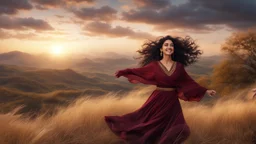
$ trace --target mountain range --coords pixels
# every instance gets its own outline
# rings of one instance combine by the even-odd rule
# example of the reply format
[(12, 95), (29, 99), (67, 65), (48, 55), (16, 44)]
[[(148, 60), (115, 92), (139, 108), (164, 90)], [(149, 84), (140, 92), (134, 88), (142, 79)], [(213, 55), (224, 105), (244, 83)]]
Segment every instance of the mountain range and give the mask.
[[(122, 78), (118, 79), (114, 77), (114, 72), (120, 69), (131, 67), (138, 67), (137, 62), (133, 59), (129, 59), (129, 57), (122, 57), (122, 55), (111, 53), (106, 53), (107, 56), (89, 58), (86, 56), (78, 58), (74, 58), (68, 57), (57, 60), (47, 55), (34, 55), (18, 51), (14, 51), (0, 54), (0, 108), (2, 113), (5, 113), (20, 105), (24, 106), (20, 112), (29, 114), (30, 115), (38, 114), (38, 112), (46, 112), (52, 114), (58, 106), (65, 106), (79, 97), (88, 96), (97, 96), (105, 94), (109, 92), (127, 92), (140, 85), (134, 85), (129, 83), (126, 79)], [(187, 68), (189, 72), (193, 74), (192, 76), (209, 75), (212, 71), (213, 65), (218, 63), (224, 57), (218, 56), (212, 56), (210, 57), (203, 57), (196, 63)], [(116, 55), (115, 58), (109, 56), (109, 54)]]
[[(79, 72), (85, 72), (83, 71), (92, 72), (99, 72), (108, 74), (113, 75), (116, 70), (125, 68), (130, 67), (138, 67), (138, 61), (127, 56), (112, 52), (106, 52), (97, 57), (95, 56), (93, 57), (89, 55), (80, 56), (79, 58), (75, 56), (69, 56), (61, 58), (57, 58), (46, 54), (39, 55), (35, 55), (18, 51), (13, 51), (9, 52), (0, 54), (0, 64), (7, 64), (12, 65), (25, 66), (41, 68), (66, 69), (72, 69)], [(201, 57), (198, 62), (188, 67), (189, 71), (195, 74), (207, 74), (212, 71), (212, 66), (222, 60), (224, 56), (217, 55), (215, 56)]]

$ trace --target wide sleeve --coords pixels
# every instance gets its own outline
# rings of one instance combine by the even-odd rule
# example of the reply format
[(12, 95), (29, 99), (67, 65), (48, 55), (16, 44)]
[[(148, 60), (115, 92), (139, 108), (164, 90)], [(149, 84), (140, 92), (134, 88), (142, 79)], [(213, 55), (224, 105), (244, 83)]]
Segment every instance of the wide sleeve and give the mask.
[(177, 85), (178, 97), (183, 100), (186, 101), (200, 101), (204, 96), (207, 90), (207, 88), (203, 87), (194, 81), (188, 74), (185, 69), (183, 64), (180, 63), (179, 70), (180, 74), (178, 79), (177, 81)]
[(126, 77), (130, 83), (134, 83), (135, 84), (140, 83), (152, 85), (156, 85), (155, 76), (155, 71), (154, 73), (155, 67), (154, 62), (150, 62), (150, 63), (142, 67), (136, 68), (129, 68), (122, 70), (118, 71), (119, 75), (122, 76)]

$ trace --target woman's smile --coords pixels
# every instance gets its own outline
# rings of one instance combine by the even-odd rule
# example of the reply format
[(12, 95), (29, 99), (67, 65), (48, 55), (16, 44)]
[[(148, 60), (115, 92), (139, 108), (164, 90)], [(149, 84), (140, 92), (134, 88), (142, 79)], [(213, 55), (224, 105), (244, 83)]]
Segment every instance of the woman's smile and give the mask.
[(174, 49), (173, 44), (171, 40), (166, 40), (163, 45), (162, 47), (163, 51), (164, 54), (167, 55), (171, 55), (173, 53)]

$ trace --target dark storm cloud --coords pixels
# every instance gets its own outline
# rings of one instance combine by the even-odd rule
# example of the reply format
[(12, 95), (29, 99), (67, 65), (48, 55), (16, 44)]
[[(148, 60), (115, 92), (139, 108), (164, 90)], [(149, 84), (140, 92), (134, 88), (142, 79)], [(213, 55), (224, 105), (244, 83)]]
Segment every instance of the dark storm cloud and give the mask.
[(24, 30), (28, 29), (41, 30), (53, 30), (53, 27), (49, 25), (46, 21), (38, 19), (30, 18), (32, 17), (26, 18), (11, 18), (7, 16), (0, 16), (0, 28), (7, 29), (13, 29)]
[(28, 10), (32, 9), (32, 5), (27, 1), (29, 0), (0, 0), (0, 14), (15, 14), (19, 11), (17, 10)]
[(165, 29), (182, 28), (202, 30), (214, 30), (221, 25), (225, 25), (231, 28), (239, 29), (248, 28), (256, 25), (256, 1), (254, 0), (219, 0), (210, 1), (202, 0), (189, 0), (188, 2), (177, 6), (169, 4), (169, 8), (163, 9), (157, 11), (153, 9), (141, 9), (131, 10), (127, 12), (122, 12), (122, 19), (130, 22), (134, 22), (145, 23), (155, 25), (155, 28), (163, 30)]
[(36, 7), (37, 8), (42, 10), (46, 9), (50, 7), (61, 7), (69, 4), (73, 4), (85, 2), (91, 4), (95, 2), (95, 0), (32, 0), (33, 2), (37, 4)]
[(101, 22), (92, 22), (84, 26), (85, 34), (92, 36), (101, 36), (116, 37), (127, 37), (133, 39), (141, 39), (152, 38), (155, 37), (151, 35), (151, 34), (143, 32), (137, 32), (127, 27), (115, 26), (117, 27), (112, 27), (110, 24)]
[(85, 20), (95, 20), (108, 21), (115, 20), (116, 18), (117, 11), (114, 9), (108, 6), (104, 6), (100, 8), (92, 8), (94, 7), (87, 8), (83, 8), (76, 10), (70, 10), (79, 18)]
[(170, 5), (170, 0), (134, 0), (132, 1), (140, 7), (147, 8), (155, 8), (159, 9), (161, 8), (165, 8), (165, 7)]

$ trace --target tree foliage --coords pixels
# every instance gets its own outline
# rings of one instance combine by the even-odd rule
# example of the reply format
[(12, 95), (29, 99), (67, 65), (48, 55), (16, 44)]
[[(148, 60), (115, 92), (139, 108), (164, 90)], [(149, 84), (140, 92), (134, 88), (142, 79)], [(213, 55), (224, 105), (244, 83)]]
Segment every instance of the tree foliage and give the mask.
[(227, 58), (219, 64), (214, 67), (214, 69), (212, 77), (212, 82), (211, 87), (215, 88), (218, 92), (219, 90), (221, 94), (226, 94), (236, 89), (245, 87), (255, 82), (256, 78), (256, 31), (249, 31), (245, 32), (241, 32), (235, 33), (230, 37), (226, 40), (225, 44), (222, 46), (222, 50), (227, 56)]

